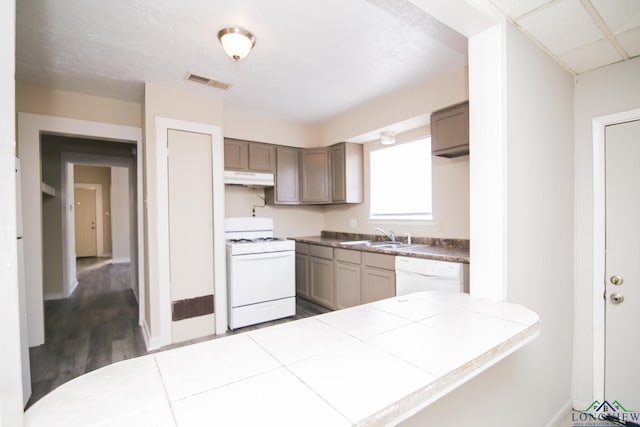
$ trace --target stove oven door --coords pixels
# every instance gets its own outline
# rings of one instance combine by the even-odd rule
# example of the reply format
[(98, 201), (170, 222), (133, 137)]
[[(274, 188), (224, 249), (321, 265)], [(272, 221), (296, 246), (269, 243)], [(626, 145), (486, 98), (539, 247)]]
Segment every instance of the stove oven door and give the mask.
[(228, 282), (229, 300), (231, 307), (238, 307), (295, 296), (295, 251), (283, 251), (254, 254), (234, 255), (228, 257)]

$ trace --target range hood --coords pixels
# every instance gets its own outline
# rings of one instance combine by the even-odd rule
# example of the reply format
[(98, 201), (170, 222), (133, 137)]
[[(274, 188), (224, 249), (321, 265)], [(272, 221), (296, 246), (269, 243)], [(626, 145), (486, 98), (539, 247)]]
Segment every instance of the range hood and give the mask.
[(224, 183), (232, 185), (240, 185), (252, 187), (270, 187), (274, 186), (274, 173), (262, 173), (246, 171), (240, 171), (224, 170)]

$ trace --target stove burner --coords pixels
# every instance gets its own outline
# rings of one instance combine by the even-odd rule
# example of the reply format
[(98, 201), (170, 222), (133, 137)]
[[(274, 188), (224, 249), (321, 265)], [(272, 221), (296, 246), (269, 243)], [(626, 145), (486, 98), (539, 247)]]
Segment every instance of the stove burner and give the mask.
[(250, 243), (254, 241), (251, 239), (243, 238), (239, 238), (237, 239), (228, 239), (227, 241), (231, 243)]
[(244, 238), (228, 239), (227, 242), (235, 244), (238, 243), (259, 243), (270, 242), (281, 241), (285, 239), (274, 237), (260, 237), (258, 238)]

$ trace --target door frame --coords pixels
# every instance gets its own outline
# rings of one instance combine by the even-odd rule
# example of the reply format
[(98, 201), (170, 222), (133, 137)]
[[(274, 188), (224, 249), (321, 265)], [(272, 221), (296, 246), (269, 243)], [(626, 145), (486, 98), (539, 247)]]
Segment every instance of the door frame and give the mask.
[(144, 295), (147, 291), (144, 287), (144, 257), (143, 196), (142, 131), (140, 127), (136, 127), (29, 113), (18, 112), (18, 156), (21, 160), (22, 172), (22, 189), (25, 265), (25, 283), (27, 294), (27, 301), (29, 340), (29, 347), (41, 345), (45, 341), (44, 326), (43, 270), (41, 171), (40, 138), (42, 133), (55, 133), (65, 135), (131, 142), (137, 153), (137, 253), (140, 264), (138, 271), (138, 280), (140, 292), (140, 322), (144, 321)]
[(603, 401), (604, 397), (605, 373), (605, 353), (606, 349), (605, 334), (605, 301), (603, 297), (605, 274), (605, 243), (606, 223), (605, 211), (606, 207), (605, 198), (605, 126), (613, 125), (636, 120), (640, 120), (640, 108), (593, 118), (592, 123), (593, 147), (593, 244), (592, 261), (593, 273), (592, 277), (593, 333), (593, 399)]
[[(104, 227), (102, 218), (103, 214), (102, 197), (102, 184), (82, 183), (73, 183), (74, 189), (79, 188), (91, 190), (95, 190), (95, 196), (96, 218), (95, 224), (96, 228), (96, 257), (104, 257), (104, 235), (103, 231)], [(72, 202), (75, 207), (75, 191), (72, 197), (70, 194), (68, 197), (69, 202)], [(73, 209), (73, 215), (75, 221), (75, 217), (76, 209)], [(75, 229), (74, 231), (74, 238), (75, 236)]]
[[(226, 250), (224, 236), (224, 219), (225, 215), (223, 174), (224, 166), (223, 142), (220, 127), (215, 125), (173, 119), (156, 116), (155, 121), (156, 149), (155, 158), (149, 161), (155, 161), (157, 214), (156, 223), (157, 231), (157, 249), (155, 253), (157, 269), (157, 280), (160, 308), (160, 332), (158, 340), (153, 343), (159, 347), (168, 345), (172, 343), (172, 327), (169, 254), (169, 208), (167, 158), (168, 154), (167, 143), (167, 135), (169, 129), (210, 135), (212, 146), (212, 193), (213, 202), (214, 306), (215, 334), (225, 334), (228, 328), (227, 309), (226, 268)], [(149, 257), (154, 255), (150, 252)]]

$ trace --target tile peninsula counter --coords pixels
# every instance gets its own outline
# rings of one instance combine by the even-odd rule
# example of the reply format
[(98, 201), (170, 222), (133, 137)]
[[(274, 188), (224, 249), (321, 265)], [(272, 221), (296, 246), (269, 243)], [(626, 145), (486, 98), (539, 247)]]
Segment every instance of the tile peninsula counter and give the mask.
[(489, 301), (457, 293), (419, 292), (265, 328), (245, 332), (123, 361), (86, 374), (61, 386), (34, 404), (25, 414), (25, 426), (251, 426), (389, 426), (408, 418), (534, 339), (539, 333), (539, 317), (532, 311), (516, 304)]

